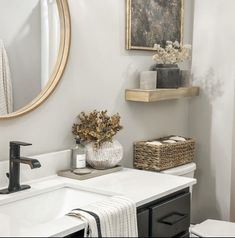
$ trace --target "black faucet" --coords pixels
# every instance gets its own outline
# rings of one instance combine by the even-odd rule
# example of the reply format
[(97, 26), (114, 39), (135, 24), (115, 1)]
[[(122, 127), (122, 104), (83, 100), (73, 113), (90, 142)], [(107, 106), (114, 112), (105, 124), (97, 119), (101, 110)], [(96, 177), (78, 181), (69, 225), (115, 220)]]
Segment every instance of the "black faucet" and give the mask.
[(23, 190), (30, 189), (30, 186), (26, 185), (20, 185), (20, 163), (27, 164), (33, 169), (40, 168), (41, 166), (40, 162), (38, 161), (39, 160), (22, 157), (20, 155), (20, 147), (23, 146), (31, 146), (32, 144), (21, 142), (10, 142), (10, 164), (9, 173), (7, 173), (7, 177), (9, 178), (9, 185), (7, 189), (1, 190), (0, 189), (0, 194), (9, 194), (21, 191)]

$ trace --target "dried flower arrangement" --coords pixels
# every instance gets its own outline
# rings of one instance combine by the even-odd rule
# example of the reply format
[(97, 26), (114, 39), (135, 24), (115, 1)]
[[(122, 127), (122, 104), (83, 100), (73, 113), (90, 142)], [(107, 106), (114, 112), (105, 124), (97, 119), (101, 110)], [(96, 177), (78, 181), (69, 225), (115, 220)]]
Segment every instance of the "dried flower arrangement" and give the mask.
[(190, 45), (180, 45), (178, 41), (174, 42), (174, 43), (171, 41), (167, 41), (166, 44), (165, 48), (162, 48), (159, 44), (155, 44), (154, 47), (154, 49), (158, 52), (153, 56), (153, 60), (157, 62), (157, 64), (175, 64), (186, 61), (186, 60), (190, 59), (192, 46)]
[(118, 113), (112, 116), (108, 116), (107, 111), (98, 111), (94, 110), (93, 112), (87, 114), (83, 112), (78, 116), (78, 123), (73, 125), (73, 134), (77, 136), (83, 141), (88, 143), (93, 142), (94, 144), (95, 149), (99, 149), (103, 143), (108, 142), (112, 142), (113, 138), (117, 133), (119, 131), (123, 128), (120, 124), (120, 120), (121, 118)]

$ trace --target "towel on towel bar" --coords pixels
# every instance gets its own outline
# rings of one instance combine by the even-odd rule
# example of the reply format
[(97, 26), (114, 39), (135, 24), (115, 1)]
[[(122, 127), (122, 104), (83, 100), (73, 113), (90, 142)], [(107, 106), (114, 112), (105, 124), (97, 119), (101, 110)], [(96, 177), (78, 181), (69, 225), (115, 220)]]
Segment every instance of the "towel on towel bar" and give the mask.
[(92, 204), (82, 209), (75, 209), (67, 215), (82, 219), (86, 223), (85, 232), (85, 237), (138, 237), (137, 220), (137, 212), (135, 203), (125, 197), (115, 196), (107, 199), (103, 201)]

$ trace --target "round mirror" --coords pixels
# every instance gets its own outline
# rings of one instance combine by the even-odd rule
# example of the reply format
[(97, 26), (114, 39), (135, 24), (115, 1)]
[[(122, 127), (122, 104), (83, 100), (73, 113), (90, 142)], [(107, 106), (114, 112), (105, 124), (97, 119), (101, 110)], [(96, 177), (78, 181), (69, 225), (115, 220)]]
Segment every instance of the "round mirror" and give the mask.
[(0, 119), (14, 118), (32, 111), (46, 100), (54, 90), (58, 83), (62, 75), (66, 65), (70, 47), (70, 38), (71, 30), (69, 9), (67, 0), (0, 0), (0, 22), (2, 23), (0, 29)]

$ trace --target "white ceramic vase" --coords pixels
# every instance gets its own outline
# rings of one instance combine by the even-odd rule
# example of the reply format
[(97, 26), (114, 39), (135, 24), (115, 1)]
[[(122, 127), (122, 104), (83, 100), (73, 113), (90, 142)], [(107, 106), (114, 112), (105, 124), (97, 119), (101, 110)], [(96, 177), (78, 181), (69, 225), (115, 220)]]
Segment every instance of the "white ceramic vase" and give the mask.
[(99, 170), (105, 169), (112, 168), (119, 164), (123, 158), (123, 148), (121, 144), (116, 140), (115, 140), (111, 143), (112, 142), (107, 142), (103, 144), (100, 148), (96, 150), (93, 143), (90, 143), (86, 145), (87, 153), (87, 163), (92, 167), (96, 169), (101, 169)]

